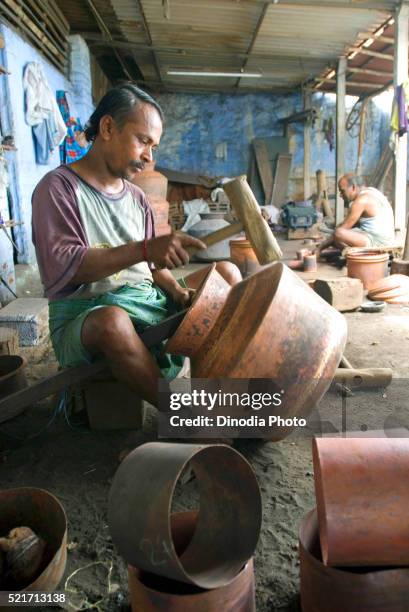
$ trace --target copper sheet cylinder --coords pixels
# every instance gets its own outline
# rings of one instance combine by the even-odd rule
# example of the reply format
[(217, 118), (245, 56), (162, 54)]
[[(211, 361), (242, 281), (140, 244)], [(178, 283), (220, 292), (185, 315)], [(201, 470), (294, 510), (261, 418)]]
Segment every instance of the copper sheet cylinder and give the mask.
[[(272, 380), (278, 392), (284, 391), (281, 408), (275, 408), (275, 414), (285, 418), (307, 416), (329, 387), (343, 352), (346, 340), (346, 319), (319, 296), (293, 272), (286, 266), (279, 262), (266, 266), (262, 270), (232, 287), (216, 323), (199, 351), (192, 360), (192, 378), (256, 378)], [(278, 427), (272, 439), (281, 439), (290, 433), (292, 428)]]
[[(117, 470), (110, 490), (109, 501), (108, 522), (113, 542), (121, 555), (128, 563), (141, 570), (207, 589), (223, 587), (234, 579), (254, 552), (258, 540), (261, 523), (261, 499), (258, 484), (253, 469), (239, 453), (230, 447), (222, 445), (206, 445), (163, 443), (148, 443), (137, 448), (128, 455)], [(170, 516), (174, 489), (182, 473), (188, 465), (196, 476), (200, 499), (200, 504), (196, 528), (193, 537), (182, 554), (178, 555), (172, 535)]]
[(155, 171), (155, 162), (145, 163), (145, 169), (141, 172), (136, 173), (133, 179), (133, 183), (140, 187), (145, 193), (152, 208), (154, 218), (156, 235), (159, 236), (170, 232), (170, 226), (168, 222), (169, 214), (169, 204), (166, 199), (167, 195), (167, 189), (168, 181), (166, 177), (159, 172)]
[[(210, 590), (204, 590), (194, 586), (160, 577), (156, 575), (143, 572), (132, 566), (128, 566), (128, 578), (132, 610), (134, 612), (248, 612), (255, 612), (255, 591), (253, 562), (251, 558), (236, 577), (225, 586)], [(193, 536), (196, 524), (197, 512), (182, 512), (171, 515), (172, 534), (176, 551), (181, 554)]]
[(385, 569), (355, 568), (343, 569), (328, 567), (323, 564), (321, 556), (317, 515), (315, 511), (311, 511), (303, 519), (299, 533), (300, 575), (301, 608), (303, 612), (402, 612), (408, 608), (409, 594), (409, 568)]
[(328, 438), (313, 439), (313, 456), (320, 537), (324, 563), (333, 566), (378, 566), (409, 565), (409, 523), (408, 519), (409, 497), (409, 438)]
[(164, 348), (164, 352), (174, 354), (178, 354), (190, 357), (200, 350), (200, 348), (216, 321), (217, 317), (221, 310), (225, 302), (231, 287), (216, 270), (216, 264), (212, 264), (203, 283), (196, 293), (191, 306), (185, 316), (174, 335), (169, 340)]
[(52, 591), (56, 590), (62, 578), (65, 569), (66, 561), (67, 523), (65, 512), (61, 504), (52, 494), (45, 490), (36, 488), (23, 487), (14, 489), (0, 490), (0, 536), (6, 536), (11, 529), (20, 526), (27, 526), (37, 535), (45, 541), (46, 545), (41, 566), (38, 574), (30, 584), (21, 585), (21, 591)]

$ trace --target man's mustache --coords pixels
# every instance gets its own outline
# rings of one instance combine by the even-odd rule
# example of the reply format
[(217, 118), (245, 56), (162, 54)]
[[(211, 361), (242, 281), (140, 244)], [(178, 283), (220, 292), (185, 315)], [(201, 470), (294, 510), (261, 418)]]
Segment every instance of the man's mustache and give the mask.
[(145, 169), (145, 164), (144, 162), (133, 160), (130, 164), (131, 167), (136, 169), (143, 170)]

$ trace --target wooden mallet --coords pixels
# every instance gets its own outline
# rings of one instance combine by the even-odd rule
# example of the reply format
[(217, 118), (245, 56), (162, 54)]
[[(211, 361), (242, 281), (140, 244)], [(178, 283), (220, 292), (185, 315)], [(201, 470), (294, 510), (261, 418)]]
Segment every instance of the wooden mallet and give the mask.
[[(261, 265), (267, 264), (279, 260), (282, 256), (282, 252), (268, 224), (261, 214), (261, 209), (250, 187), (247, 182), (246, 176), (241, 176), (224, 184), (223, 187), (229, 199), (238, 221), (200, 238), (201, 241), (208, 247), (237, 234), (244, 230), (247, 238), (250, 242)], [(191, 254), (194, 254), (199, 250), (189, 246), (186, 250)]]

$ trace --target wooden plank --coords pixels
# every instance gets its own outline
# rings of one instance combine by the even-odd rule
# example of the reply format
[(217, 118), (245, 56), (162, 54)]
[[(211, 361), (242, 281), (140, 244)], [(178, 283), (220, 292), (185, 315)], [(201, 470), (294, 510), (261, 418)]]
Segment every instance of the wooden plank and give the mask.
[(292, 158), (292, 154), (279, 154), (277, 158), (276, 173), (275, 171), (273, 190), (270, 204), (276, 206), (278, 209), (284, 203), (287, 195), (288, 187), (288, 182), (291, 166)]
[(265, 197), (265, 205), (269, 204), (271, 200), (273, 185), (273, 177), (267, 146), (263, 139), (253, 139), (253, 146), (258, 169)]
[[(309, 200), (311, 193), (310, 169), (311, 163), (311, 123), (308, 119), (304, 124), (304, 154), (303, 173), (304, 195), (304, 200)], [(303, 100), (304, 110), (310, 110), (312, 102), (312, 94), (310, 90), (306, 90), (304, 93)]]
[[(394, 208), (395, 230), (403, 232), (405, 230), (406, 212), (407, 167), (407, 148), (408, 144), (407, 134), (405, 134), (396, 139), (395, 156), (394, 191)], [(401, 84), (408, 79), (408, 39), (409, 35), (408, 31), (409, 9), (409, 5), (402, 5), (397, 9), (395, 17), (395, 51), (394, 74), (394, 88)]]
[[(65, 369), (30, 386), (15, 393), (11, 394), (0, 401), (0, 423), (8, 420), (16, 416), (29, 406), (48, 396), (62, 391), (66, 388), (72, 385), (77, 384), (108, 369), (108, 365), (105, 360), (101, 360), (96, 363)], [(139, 335), (147, 348), (154, 346), (174, 333), (188, 310), (185, 309), (154, 326), (148, 328)]]
[(338, 191), (338, 182), (341, 176), (345, 174), (345, 147), (346, 125), (346, 108), (345, 104), (346, 86), (346, 79), (347, 61), (346, 57), (340, 57), (338, 62), (336, 91), (336, 183), (335, 185), (336, 193), (335, 220), (336, 226), (344, 220), (344, 202)]

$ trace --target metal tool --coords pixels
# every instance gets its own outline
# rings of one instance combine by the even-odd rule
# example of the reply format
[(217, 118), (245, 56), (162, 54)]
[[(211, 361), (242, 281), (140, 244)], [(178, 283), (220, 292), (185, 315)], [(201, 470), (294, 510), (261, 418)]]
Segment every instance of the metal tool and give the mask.
[(0, 281), (12, 294), (15, 298), (19, 297), (17, 295), (10, 286), (1, 274), (0, 277)]

